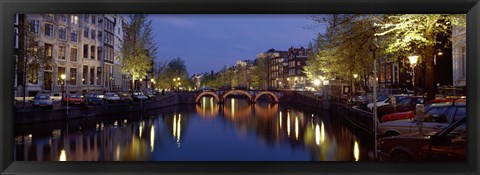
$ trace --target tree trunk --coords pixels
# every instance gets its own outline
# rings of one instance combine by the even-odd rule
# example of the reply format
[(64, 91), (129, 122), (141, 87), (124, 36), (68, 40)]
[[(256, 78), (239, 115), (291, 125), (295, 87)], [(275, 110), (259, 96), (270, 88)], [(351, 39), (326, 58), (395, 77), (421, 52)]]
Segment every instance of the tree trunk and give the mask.
[(425, 84), (427, 95), (427, 101), (429, 101), (435, 99), (436, 93), (435, 74), (434, 75), (435, 69), (434, 71), (435, 68), (433, 54), (434, 56), (434, 47), (436, 46), (431, 46), (426, 48), (426, 67), (425, 74), (426, 72), (425, 79)]
[(134, 95), (135, 89), (135, 81), (133, 77), (132, 78), (132, 97)]

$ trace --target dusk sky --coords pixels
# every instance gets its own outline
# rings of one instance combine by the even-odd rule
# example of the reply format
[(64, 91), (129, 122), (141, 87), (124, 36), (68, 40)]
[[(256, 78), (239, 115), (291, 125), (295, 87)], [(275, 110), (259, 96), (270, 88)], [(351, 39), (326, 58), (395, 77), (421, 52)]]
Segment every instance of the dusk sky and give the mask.
[(255, 59), (256, 55), (266, 51), (271, 48), (278, 50), (287, 50), (290, 46), (307, 48), (309, 42), (313, 42), (318, 32), (304, 28), (314, 22), (308, 17), (311, 15), (204, 15), (179, 15), (175, 14), (169, 15), (149, 15), (153, 22), (153, 27), (159, 46), (158, 59), (170, 59), (179, 57), (185, 60), (189, 75), (210, 71), (219, 71), (224, 65), (229, 66), (235, 65), (236, 60)]

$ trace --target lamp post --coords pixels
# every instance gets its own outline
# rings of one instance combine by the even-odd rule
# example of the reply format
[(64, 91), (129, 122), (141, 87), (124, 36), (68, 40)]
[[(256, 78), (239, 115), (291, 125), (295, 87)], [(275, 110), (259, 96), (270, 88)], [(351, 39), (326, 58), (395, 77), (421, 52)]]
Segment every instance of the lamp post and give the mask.
[(154, 89), (154, 87), (153, 86), (155, 82), (154, 78), (152, 78), (150, 79), (151, 83), (151, 87), (153, 91)]
[(377, 84), (377, 69), (376, 56), (375, 52), (378, 47), (377, 45), (372, 42), (369, 48), (369, 49), (372, 53), (373, 58), (374, 62), (373, 72), (374, 76), (373, 89), (373, 113), (374, 139), (374, 154), (376, 160), (377, 158), (377, 127), (378, 123), (377, 112), (377, 100), (376, 102), (377, 96), (376, 88)]
[(418, 59), (419, 56), (414, 54), (409, 56), (408, 57), (408, 58), (412, 68), (412, 86), (414, 90), (414, 94), (415, 96), (417, 92), (415, 84), (415, 67), (417, 63)]
[(66, 75), (65, 74), (61, 74), (60, 76), (62, 80), (61, 88), (62, 94), (61, 104), (63, 107), (64, 103), (65, 94), (64, 87)]
[(355, 80), (352, 87), (354, 90), (355, 95), (356, 93), (356, 88), (354, 88), (355, 84), (357, 81), (356, 79), (358, 78), (358, 74), (353, 74), (354, 80)]

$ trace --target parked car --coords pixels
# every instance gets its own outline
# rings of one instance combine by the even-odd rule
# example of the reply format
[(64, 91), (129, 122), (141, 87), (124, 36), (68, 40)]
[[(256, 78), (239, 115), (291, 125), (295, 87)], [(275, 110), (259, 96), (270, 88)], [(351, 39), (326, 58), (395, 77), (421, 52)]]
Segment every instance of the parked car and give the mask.
[[(415, 117), (416, 113), (415, 110), (410, 110), (412, 111), (400, 112), (384, 115), (381, 118), (381, 122), (391, 121), (403, 119), (410, 119), (414, 117)], [(466, 102), (466, 99), (464, 98), (450, 98), (446, 99), (435, 99), (425, 103), (425, 110), (428, 110), (431, 105), (433, 104), (437, 104), (441, 103), (450, 104), (454, 102), (454, 101), (461, 102)]]
[(69, 94), (64, 98), (64, 102), (70, 104), (72, 104), (81, 105), (85, 103), (85, 99), (83, 99), (81, 95), (75, 94)]
[(377, 109), (377, 115), (379, 119), (381, 119), (383, 115), (390, 114), (397, 112), (401, 112), (410, 111), (415, 109), (417, 104), (424, 104), (425, 102), (425, 98), (420, 96), (407, 96), (409, 97), (404, 97), (399, 101), (396, 102), (396, 106), (394, 106), (391, 104), (390, 103), (387, 105), (382, 106)]
[(135, 101), (144, 100), (148, 99), (147, 95), (146, 97), (142, 92), (134, 92), (133, 97), (133, 98)]
[(120, 97), (120, 101), (125, 102), (129, 102), (133, 101), (133, 99), (131, 95), (129, 94), (131, 93), (124, 92), (120, 92), (116, 94)]
[(145, 90), (144, 95), (148, 97), (146, 98), (149, 100), (156, 100), (156, 95), (151, 92), (147, 91), (146, 92)]
[[(377, 103), (377, 107), (384, 106), (389, 104), (389, 99), (387, 95), (382, 95), (378, 97)], [(400, 101), (403, 98), (409, 95), (403, 94), (399, 94), (397, 95), (393, 95), (394, 99), (395, 97), (396, 102)], [(367, 109), (370, 111), (373, 111), (373, 105), (374, 103), (372, 102), (367, 105)]]
[(120, 100), (120, 98), (116, 93), (110, 92), (106, 93), (104, 95), (104, 102), (119, 102)]
[(85, 103), (88, 104), (93, 104), (97, 105), (98, 104), (102, 104), (104, 99), (100, 98), (100, 94), (94, 93), (89, 93), (84, 96), (85, 100)]
[(384, 138), (379, 139), (378, 154), (381, 160), (396, 161), (448, 161), (455, 160), (466, 161), (466, 141), (467, 143), (466, 117), (462, 117), (446, 128), (438, 132), (423, 134), (417, 133)]
[[(466, 103), (462, 102), (456, 102), (452, 104), (432, 104), (429, 109), (425, 111), (424, 120), (422, 123), (423, 127), (422, 131), (429, 132), (437, 132), (443, 129), (459, 119), (466, 116)], [(418, 132), (419, 129), (417, 117), (410, 119), (399, 120), (384, 122), (379, 124), (379, 133), (386, 137), (390, 136), (408, 134)]]
[(49, 94), (42, 93), (38, 93), (33, 99), (32, 104), (33, 107), (44, 107), (48, 108), (53, 109), (53, 100)]

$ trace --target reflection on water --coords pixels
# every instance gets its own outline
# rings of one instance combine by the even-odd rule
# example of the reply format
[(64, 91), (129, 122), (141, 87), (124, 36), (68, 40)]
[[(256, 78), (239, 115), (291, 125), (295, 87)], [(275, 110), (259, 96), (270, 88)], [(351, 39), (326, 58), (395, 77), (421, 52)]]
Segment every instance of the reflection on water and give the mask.
[(370, 141), (360, 136), (355, 135), (327, 112), (303, 108), (274, 104), (265, 103), (249, 104), (245, 99), (237, 98), (225, 98), (225, 103), (221, 105), (212, 97), (203, 97), (200, 105), (180, 105), (158, 110), (135, 113), (123, 114), (87, 119), (17, 126), (15, 128), (15, 160), (20, 161), (24, 160), (43, 161), (203, 161), (219, 160), (224, 161), (325, 161), (362, 161), (369, 160), (368, 153), (372, 147)]

